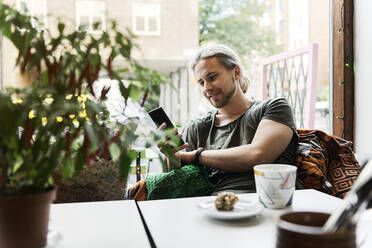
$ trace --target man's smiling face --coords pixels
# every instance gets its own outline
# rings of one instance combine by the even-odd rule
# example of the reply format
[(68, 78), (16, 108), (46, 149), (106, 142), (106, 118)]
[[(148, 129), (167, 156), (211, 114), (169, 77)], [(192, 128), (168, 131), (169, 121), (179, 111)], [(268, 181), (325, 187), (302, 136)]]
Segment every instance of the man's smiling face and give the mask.
[(236, 82), (237, 82), (234, 78), (234, 70), (228, 70), (220, 63), (216, 57), (211, 58), (203, 59), (199, 61), (196, 65), (194, 69), (194, 73), (197, 81), (202, 88), (204, 95), (213, 106), (217, 108), (221, 108), (229, 102), (236, 92), (237, 87)]

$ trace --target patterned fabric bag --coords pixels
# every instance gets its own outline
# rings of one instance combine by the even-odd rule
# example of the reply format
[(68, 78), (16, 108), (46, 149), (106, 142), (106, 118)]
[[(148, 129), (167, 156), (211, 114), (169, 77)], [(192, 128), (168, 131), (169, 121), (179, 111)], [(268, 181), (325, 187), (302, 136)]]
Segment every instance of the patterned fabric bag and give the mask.
[(352, 148), (352, 142), (343, 139), (335, 136), (329, 135), (319, 130), (311, 130), (299, 129), (299, 145), (297, 151), (297, 157), (296, 166), (298, 167), (297, 176), (297, 181), (305, 188), (315, 189), (332, 195), (341, 198), (349, 191), (361, 170), (358, 162), (355, 158)]

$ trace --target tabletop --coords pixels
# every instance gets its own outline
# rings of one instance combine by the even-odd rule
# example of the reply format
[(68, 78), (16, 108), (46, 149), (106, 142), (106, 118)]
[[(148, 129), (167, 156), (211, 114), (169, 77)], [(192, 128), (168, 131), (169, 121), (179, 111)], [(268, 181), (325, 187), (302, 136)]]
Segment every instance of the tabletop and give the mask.
[[(173, 247), (263, 247), (267, 248), (275, 247), (276, 222), (279, 215), (287, 211), (314, 211), (330, 213), (339, 207), (345, 201), (314, 190), (300, 190), (294, 192), (293, 207), (280, 210), (264, 209), (260, 215), (246, 219), (232, 221), (212, 219), (200, 212), (198, 208), (199, 203), (215, 198), (212, 196), (138, 202), (140, 209), (155, 245), (162, 248)], [(51, 209), (47, 248), (104, 247), (135, 247), (145, 248), (151, 246), (135, 202), (131, 199), (121, 201), (113, 201), (80, 203), (52, 204)], [(362, 248), (372, 247), (372, 239), (370, 231), (372, 224), (372, 209), (364, 212), (357, 228), (358, 242)], [(257, 194), (240, 194), (239, 198), (257, 202)]]
[[(139, 206), (152, 236), (157, 247), (165, 248), (168, 247), (240, 247), (275, 247), (276, 224), (278, 216), (287, 211), (313, 211), (330, 213), (344, 203), (343, 200), (328, 195), (315, 190), (299, 190), (294, 192), (293, 206), (282, 210), (264, 209), (262, 213), (256, 217), (233, 221), (219, 220), (208, 217), (199, 211), (198, 204), (209, 199), (214, 199), (214, 196), (206, 197), (199, 197), (165, 200), (147, 201), (139, 202)], [(368, 216), (363, 218), (363, 223), (364, 229), (369, 230), (372, 223), (372, 212)], [(238, 198), (253, 201), (257, 201), (257, 194), (241, 194)], [(362, 231), (359, 237), (366, 241), (366, 233)]]
[(136, 205), (135, 201), (131, 200), (113, 201), (98, 202), (80, 203), (52, 204), (49, 224), (48, 243), (47, 248), (55, 247), (60, 248), (87, 247), (91, 248), (98, 247), (108, 247), (112, 248), (117, 247), (150, 247), (150, 245)]

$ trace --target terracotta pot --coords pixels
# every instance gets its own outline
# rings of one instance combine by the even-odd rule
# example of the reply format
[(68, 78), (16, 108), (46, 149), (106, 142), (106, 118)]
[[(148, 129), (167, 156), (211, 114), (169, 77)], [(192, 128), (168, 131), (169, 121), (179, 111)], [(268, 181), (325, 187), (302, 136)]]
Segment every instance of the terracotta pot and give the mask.
[(37, 247), (39, 248), (46, 245), (48, 228), (49, 214), (50, 206), (56, 195), (56, 189), (52, 188), (44, 193), (20, 196), (0, 197), (0, 248), (25, 247)]
[(356, 228), (354, 226), (347, 230), (338, 231), (334, 233), (324, 233), (321, 228), (329, 217), (330, 215), (325, 213), (309, 212), (292, 212), (281, 215), (278, 223), (276, 245), (277, 248), (293, 248), (297, 247), (306, 248), (356, 248)]

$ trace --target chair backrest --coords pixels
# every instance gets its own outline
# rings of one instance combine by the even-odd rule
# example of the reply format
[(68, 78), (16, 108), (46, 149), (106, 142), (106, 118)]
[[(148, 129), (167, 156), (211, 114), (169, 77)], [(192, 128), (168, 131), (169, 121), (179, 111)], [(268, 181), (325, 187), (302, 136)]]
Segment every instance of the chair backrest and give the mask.
[(305, 128), (310, 129), (314, 128), (315, 104), (316, 99), (317, 83), (318, 51), (318, 44), (313, 44), (309, 46), (299, 49), (278, 54), (270, 57), (263, 60), (262, 65), (262, 98), (264, 99), (268, 98), (285, 97), (289, 102), (293, 108), (297, 126), (297, 128)]

